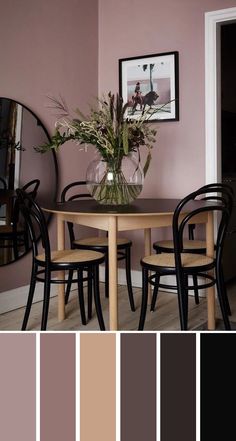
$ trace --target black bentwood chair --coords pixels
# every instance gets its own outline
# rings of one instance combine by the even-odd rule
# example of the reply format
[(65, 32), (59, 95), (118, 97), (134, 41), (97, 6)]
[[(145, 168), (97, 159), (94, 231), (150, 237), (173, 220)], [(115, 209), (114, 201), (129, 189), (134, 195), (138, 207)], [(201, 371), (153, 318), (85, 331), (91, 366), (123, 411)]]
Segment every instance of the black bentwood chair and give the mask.
[[(108, 237), (102, 237), (96, 236), (79, 239), (75, 239), (74, 227), (73, 223), (67, 222), (68, 229), (71, 247), (72, 249), (91, 250), (102, 252), (105, 256), (105, 294), (108, 299), (109, 293), (109, 278), (108, 255)], [(117, 260), (125, 260), (126, 274), (127, 286), (130, 305), (132, 311), (135, 311), (135, 307), (131, 279), (131, 250), (132, 242), (126, 238), (118, 237), (117, 240)], [(77, 181), (72, 183), (71, 183), (64, 188), (61, 195), (61, 202), (92, 198), (90, 194), (80, 189), (86, 187), (86, 181)], [(89, 299), (88, 312), (88, 317), (91, 318), (92, 304), (92, 299)], [(68, 302), (70, 291), (70, 284), (68, 282), (65, 302)], [(76, 194), (68, 195), (71, 190), (76, 190)], [(71, 282), (73, 275), (72, 271), (69, 278)]]
[[(194, 237), (195, 224), (188, 224), (188, 239), (183, 238), (183, 248), (182, 252), (194, 253), (201, 254), (206, 254), (206, 240), (196, 240)], [(227, 184), (223, 183), (211, 183), (213, 184), (208, 184), (200, 188), (207, 191), (218, 192), (221, 194), (221, 189), (226, 194), (228, 194), (229, 204), (229, 208), (232, 213), (232, 198), (234, 198), (234, 192), (231, 186)], [(153, 246), (157, 254), (162, 253), (174, 253), (174, 244), (173, 240), (162, 240), (154, 243)], [(197, 276), (193, 274), (194, 293), (195, 303), (199, 305), (199, 296), (197, 282)], [(154, 311), (155, 307), (156, 299), (153, 298), (153, 301), (151, 305), (151, 311)], [(228, 296), (227, 299), (227, 304), (228, 314), (231, 315), (230, 306), (228, 302)], [(204, 200), (205, 194), (200, 198)], [(223, 272), (222, 275), (223, 278)]]
[[(0, 236), (1, 248), (7, 248), (13, 250), (14, 260), (19, 259), (19, 250), (24, 248), (24, 252), (27, 252), (29, 248), (28, 232), (24, 220), (20, 216), (18, 200), (15, 196), (12, 199), (11, 217), (10, 224), (5, 226), (3, 232), (0, 232)], [(32, 199), (36, 199), (38, 188), (40, 184), (40, 180), (35, 178), (34, 180), (27, 182), (21, 189), (31, 196)]]
[[(16, 190), (18, 198), (20, 210), (24, 217), (27, 224), (32, 245), (32, 268), (30, 286), (28, 298), (23, 323), (22, 330), (26, 329), (31, 309), (36, 283), (36, 281), (44, 282), (44, 292), (41, 330), (46, 330), (47, 324), (50, 295), (50, 287), (52, 283), (66, 283), (65, 279), (59, 280), (52, 277), (53, 273), (59, 271), (77, 271), (77, 278), (72, 281), (78, 283), (78, 292), (82, 324), (86, 326), (86, 319), (84, 303), (83, 284), (85, 280), (88, 282), (88, 292), (94, 290), (95, 305), (99, 323), (100, 329), (105, 330), (100, 300), (99, 287), (99, 264), (104, 261), (104, 255), (98, 252), (85, 250), (60, 250), (51, 251), (47, 225), (44, 214), (39, 205), (23, 190)], [(39, 255), (38, 248), (38, 241), (39, 233), (41, 239), (44, 252)], [(86, 271), (87, 277), (83, 277), (83, 271)]]
[[(181, 330), (187, 330), (188, 326), (188, 291), (196, 288), (195, 284), (189, 285), (189, 276), (197, 276), (197, 289), (204, 289), (216, 285), (218, 294), (218, 298), (224, 323), (225, 329), (230, 330), (231, 328), (228, 317), (228, 302), (224, 282), (221, 261), (224, 240), (232, 208), (233, 199), (228, 190), (221, 188), (221, 190), (215, 188), (215, 194), (212, 194), (212, 187), (208, 189), (203, 187), (182, 199), (175, 209), (172, 226), (174, 248), (174, 252), (170, 253), (162, 253), (144, 257), (141, 261), (142, 271), (142, 301), (139, 325), (139, 330), (143, 330), (145, 322), (147, 306), (148, 287), (148, 283), (154, 285), (152, 302), (155, 304), (159, 287), (166, 288), (166, 285), (160, 283), (161, 276), (172, 275), (176, 276), (176, 280), (177, 286), (168, 287), (177, 290), (179, 309)], [(188, 223), (193, 222), (202, 213), (214, 213), (218, 214), (218, 225), (216, 242), (215, 247), (215, 256), (212, 258), (200, 253), (183, 252), (183, 240)], [(205, 201), (205, 206), (199, 206), (192, 210), (188, 211), (188, 203), (202, 197)], [(149, 277), (148, 271), (155, 273)], [(201, 282), (203, 277), (206, 282)]]

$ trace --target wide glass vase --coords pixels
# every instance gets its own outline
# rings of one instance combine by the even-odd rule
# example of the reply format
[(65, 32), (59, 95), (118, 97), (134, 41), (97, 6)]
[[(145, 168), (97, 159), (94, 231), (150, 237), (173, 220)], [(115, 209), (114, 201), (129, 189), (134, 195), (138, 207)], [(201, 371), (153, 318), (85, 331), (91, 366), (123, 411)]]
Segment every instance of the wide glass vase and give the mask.
[(86, 178), (88, 190), (92, 197), (101, 204), (106, 205), (127, 205), (136, 199), (142, 190), (144, 177), (142, 167), (134, 154), (129, 154), (128, 156), (124, 156), (121, 161), (115, 160), (107, 162), (102, 158), (98, 157), (90, 163), (87, 169)]

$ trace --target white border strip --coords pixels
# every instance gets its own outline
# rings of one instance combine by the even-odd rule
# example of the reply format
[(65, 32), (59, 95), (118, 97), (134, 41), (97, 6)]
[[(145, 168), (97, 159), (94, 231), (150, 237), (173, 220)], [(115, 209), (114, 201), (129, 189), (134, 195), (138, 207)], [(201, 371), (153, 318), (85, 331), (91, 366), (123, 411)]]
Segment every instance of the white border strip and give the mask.
[(36, 441), (40, 441), (40, 338), (41, 334), (39, 333), (35, 333), (36, 343)]
[(159, 441), (161, 440), (161, 351), (161, 334), (160, 332), (156, 333), (156, 440)]
[(116, 333), (116, 384), (116, 441), (120, 441), (120, 429), (121, 425), (120, 416), (120, 403), (121, 391), (120, 386), (121, 380), (120, 375), (121, 377), (121, 356), (120, 349), (121, 347), (120, 342), (120, 338), (121, 334), (120, 333)]
[(75, 421), (76, 427), (76, 441), (80, 441), (80, 333), (75, 333), (75, 349), (76, 353), (75, 366), (75, 376), (76, 388), (75, 409), (75, 413), (76, 423)]
[(200, 441), (200, 385), (201, 387), (200, 380), (200, 341), (201, 333), (196, 333), (196, 382), (196, 441)]

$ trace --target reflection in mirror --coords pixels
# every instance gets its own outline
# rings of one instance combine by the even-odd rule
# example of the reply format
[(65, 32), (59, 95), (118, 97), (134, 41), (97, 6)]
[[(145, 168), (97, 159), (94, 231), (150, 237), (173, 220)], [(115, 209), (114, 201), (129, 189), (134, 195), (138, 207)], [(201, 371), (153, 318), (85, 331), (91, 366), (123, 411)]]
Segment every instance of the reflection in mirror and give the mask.
[[(50, 200), (55, 200), (57, 192), (57, 180), (58, 178), (56, 156), (54, 150), (48, 155), (41, 154), (35, 151), (36, 147), (50, 140), (49, 135), (39, 119), (32, 111), (22, 104), (7, 98), (0, 98), (0, 265), (5, 265), (14, 261), (26, 254), (29, 250), (28, 239), (25, 234), (24, 227), (15, 208), (15, 189), (19, 187), (22, 188), (31, 181), (37, 180), (36, 190), (33, 195), (41, 205)], [(29, 186), (28, 191), (31, 191), (33, 187)]]

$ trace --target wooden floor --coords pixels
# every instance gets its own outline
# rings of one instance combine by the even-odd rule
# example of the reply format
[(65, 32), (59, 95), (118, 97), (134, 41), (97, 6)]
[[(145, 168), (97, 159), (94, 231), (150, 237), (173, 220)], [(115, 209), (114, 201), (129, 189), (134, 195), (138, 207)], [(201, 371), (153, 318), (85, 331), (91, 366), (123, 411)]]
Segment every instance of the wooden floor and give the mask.
[[(76, 291), (72, 291), (66, 310), (66, 319), (62, 322), (57, 322), (57, 298), (51, 298), (47, 331), (94, 331), (99, 330), (99, 328), (95, 312), (94, 310), (92, 320), (85, 326), (81, 325), (81, 320), (79, 311), (78, 300)], [(180, 329), (176, 294), (164, 292), (160, 292), (157, 304), (156, 311), (152, 313), (148, 311), (145, 327), (145, 331), (167, 330), (172, 331), (177, 331)], [(138, 288), (134, 288), (136, 311), (132, 312), (129, 307), (127, 291), (125, 286), (119, 286), (119, 322), (120, 330), (131, 331), (137, 331), (139, 319), (141, 298), (141, 290)], [(189, 298), (189, 330), (203, 329), (207, 319), (207, 306), (205, 298), (200, 298), (200, 305), (195, 305), (194, 299), (191, 295)], [(0, 331), (13, 331), (20, 330), (24, 312), (24, 307), (16, 310), (0, 315)], [(40, 325), (42, 306), (42, 302), (33, 304), (27, 330), (31, 331), (40, 330)], [(232, 312), (231, 321), (236, 323), (236, 284), (231, 284), (228, 288), (228, 294)], [(108, 311), (108, 301), (104, 295), (104, 284), (101, 282), (101, 296), (106, 330), (109, 330)], [(217, 318), (222, 318), (217, 304)]]

